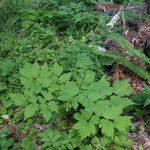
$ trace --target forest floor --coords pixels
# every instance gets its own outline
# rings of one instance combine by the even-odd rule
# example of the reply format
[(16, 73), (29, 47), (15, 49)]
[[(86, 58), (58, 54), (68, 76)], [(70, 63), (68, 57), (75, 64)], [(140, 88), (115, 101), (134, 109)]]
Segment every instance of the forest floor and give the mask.
[[(142, 6), (126, 6), (123, 8), (125, 12), (129, 10), (131, 16), (127, 19), (122, 16), (122, 21), (117, 22), (115, 27), (113, 28), (117, 28), (120, 26), (124, 26), (124, 30), (121, 34), (132, 44), (137, 51), (142, 48), (144, 47), (144, 42), (145, 44), (146, 39), (150, 37), (150, 17), (145, 15), (147, 14), (145, 13), (146, 7), (145, 5), (140, 5)], [(134, 127), (136, 128), (136, 132), (129, 133), (128, 135), (134, 142), (134, 146), (130, 149), (137, 150), (139, 146), (143, 146), (144, 150), (149, 150), (150, 148), (150, 128), (149, 124), (147, 124), (148, 115), (146, 118), (136, 118), (134, 121)], [(110, 78), (112, 81), (119, 80), (123, 80), (131, 78), (130, 79), (130, 85), (133, 90), (138, 91), (143, 91), (144, 87), (143, 88), (143, 83), (147, 84), (148, 86), (150, 85), (150, 81), (146, 81), (141, 78), (127, 68), (119, 64), (119, 62), (110, 70), (109, 71)], [(104, 13), (113, 17), (117, 12), (121, 9), (122, 5), (105, 3), (101, 3), (95, 7), (97, 12), (98, 10), (100, 14), (101, 13)], [(116, 43), (111, 39), (109, 37), (105, 42), (105, 48), (110, 50), (112, 51), (116, 51), (122, 54), (124, 53), (124, 49), (123, 49)], [(129, 54), (125, 54), (125, 57), (127, 57), (129, 61), (133, 61), (137, 62), (140, 66), (146, 69), (147, 68), (147, 64), (143, 63), (138, 57), (131, 57), (127, 55)], [(139, 16), (134, 16), (135, 14), (136, 12)], [(124, 25), (123, 23), (124, 20)]]

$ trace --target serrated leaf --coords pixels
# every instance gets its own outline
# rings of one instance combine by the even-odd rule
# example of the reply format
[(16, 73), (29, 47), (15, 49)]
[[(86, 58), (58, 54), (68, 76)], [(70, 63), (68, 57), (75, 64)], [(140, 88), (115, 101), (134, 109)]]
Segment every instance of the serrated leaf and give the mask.
[(93, 101), (98, 101), (98, 100), (100, 97), (100, 91), (95, 91), (94, 93), (94, 91), (88, 94), (88, 99), (92, 100)]
[(45, 100), (49, 100), (48, 101), (53, 99), (53, 96), (51, 92), (42, 91), (42, 95), (44, 96)]
[(30, 64), (31, 63), (26, 63), (23, 68), (20, 69), (20, 71), (21, 75), (26, 77), (29, 78), (37, 78), (38, 74), (39, 76), (40, 67), (38, 63)]
[(99, 128), (102, 128), (102, 133), (111, 138), (112, 140), (114, 136), (114, 125), (111, 121), (103, 119), (100, 121)]
[(86, 73), (84, 80), (86, 83), (90, 83), (94, 81), (95, 77), (95, 72), (88, 70)]
[(125, 147), (129, 147), (133, 145), (133, 144), (132, 140), (127, 138), (125, 135), (120, 135), (122, 136), (115, 136), (114, 138), (114, 142), (118, 145)]
[(96, 107), (94, 102), (90, 100), (86, 99), (88, 100), (81, 101), (83, 102), (81, 104), (85, 107), (85, 111), (89, 112), (87, 113), (92, 113), (96, 111)]
[(92, 138), (91, 143), (93, 145), (96, 147), (99, 147), (97, 146), (101, 145), (100, 140), (99, 138), (95, 136), (96, 137)]
[(31, 90), (36, 94), (40, 93), (42, 89), (42, 88), (41, 84), (34, 80), (32, 80), (31, 83), (31, 87), (29, 89)]
[(21, 77), (20, 78), (21, 83), (26, 87), (24, 88), (26, 88), (30, 89), (32, 86), (32, 79), (31, 78)]
[(31, 104), (25, 107), (24, 114), (25, 119), (29, 118), (35, 115), (35, 114), (38, 109), (38, 104), (34, 103), (35, 104)]
[(91, 117), (90, 122), (96, 125), (99, 123), (99, 117), (95, 115)]
[(111, 95), (113, 91), (112, 87), (110, 87), (110, 83), (107, 81), (106, 77), (102, 77), (98, 82), (100, 88), (99, 89), (100, 93), (100, 97), (98, 98), (103, 99), (107, 97), (105, 96), (110, 96)]
[(108, 81), (104, 78), (103, 78), (97, 82), (94, 82), (90, 84), (87, 90), (87, 93), (90, 93), (87, 95), (89, 95), (88, 97), (92, 100), (98, 101), (96, 100), (101, 99), (107, 98), (106, 97), (111, 95), (113, 91), (112, 92), (112, 87), (110, 87), (110, 85)]
[(77, 65), (76, 63), (77, 67), (78, 67), (82, 68), (87, 67), (92, 64), (92, 62), (90, 58), (85, 54), (79, 54), (77, 60)]
[(64, 83), (70, 80), (72, 74), (70, 73), (66, 73), (64, 74), (59, 77), (59, 81), (60, 83)]
[(71, 100), (74, 96), (78, 94), (79, 90), (79, 89), (76, 84), (75, 82), (67, 82), (62, 88), (60, 93), (60, 97), (58, 97), (62, 100), (67, 101), (71, 101)]
[(45, 64), (41, 66), (41, 70), (39, 74), (38, 79), (37, 78), (38, 82), (40, 82), (41, 83), (43, 87), (49, 87), (51, 85), (52, 81), (50, 77), (51, 73), (49, 70), (49, 68), (47, 64), (45, 62)]
[(103, 116), (104, 118), (113, 120), (117, 118), (122, 112), (123, 111), (122, 107), (118, 106), (113, 106), (109, 107), (107, 110), (106, 109), (104, 114), (103, 112)]
[(63, 67), (61, 66), (57, 63), (55, 63), (51, 71), (57, 76), (61, 75), (62, 71), (63, 71)]
[(46, 104), (41, 104), (40, 107), (41, 113), (45, 120), (48, 122), (52, 116), (52, 114), (50, 110), (48, 105)]
[(82, 109), (81, 113), (76, 113), (74, 114), (74, 118), (79, 121), (85, 121), (85, 122), (90, 118), (92, 113), (89, 113), (83, 110)]
[(119, 96), (122, 97), (120, 96), (125, 96), (125, 95), (129, 96), (132, 92), (130, 87), (129, 80), (120, 80), (116, 81), (113, 85), (113, 92)]
[(111, 106), (118, 106), (122, 108), (123, 109), (134, 104), (131, 100), (132, 99), (126, 98), (121, 98), (117, 96), (111, 96)]
[(95, 112), (99, 117), (104, 116), (105, 113), (108, 109), (109, 111), (110, 105), (110, 101), (106, 100), (105, 101), (101, 100), (95, 104)]
[(36, 103), (37, 102), (37, 98), (35, 94), (31, 91), (26, 91), (25, 89), (24, 93), (27, 98), (27, 101), (32, 103)]
[(75, 129), (79, 130), (79, 133), (81, 137), (81, 139), (83, 139), (91, 135), (95, 135), (96, 133), (96, 128), (94, 124), (88, 122), (80, 121), (81, 122), (77, 122), (73, 127)]
[(106, 147), (106, 146), (110, 145), (113, 141), (112, 139), (105, 136), (101, 138), (101, 142), (102, 146)]
[(25, 150), (30, 150), (28, 149), (33, 150), (35, 149), (36, 142), (34, 141), (35, 142), (30, 141), (32, 140), (30, 139), (26, 137), (26, 138), (23, 139), (21, 143), (21, 147)]
[(100, 89), (100, 85), (96, 82), (91, 83), (88, 87), (86, 93), (87, 91), (86, 95), (87, 93), (88, 99), (89, 99), (93, 101), (98, 101), (98, 100), (100, 97), (101, 93)]
[(52, 111), (58, 112), (59, 106), (58, 108), (58, 103), (54, 101), (50, 101), (48, 104), (51, 112)]
[(46, 121), (47, 122), (51, 119), (52, 115), (51, 111), (47, 110), (44, 110), (41, 112), (43, 117)]
[(127, 132), (129, 128), (132, 124), (131, 119), (131, 117), (125, 116), (120, 116), (116, 118), (114, 122), (115, 128), (119, 130), (120, 132), (125, 133)]
[(25, 106), (27, 103), (27, 101), (24, 95), (20, 93), (16, 94), (18, 93), (14, 94), (10, 94), (11, 99), (13, 100), (16, 106)]

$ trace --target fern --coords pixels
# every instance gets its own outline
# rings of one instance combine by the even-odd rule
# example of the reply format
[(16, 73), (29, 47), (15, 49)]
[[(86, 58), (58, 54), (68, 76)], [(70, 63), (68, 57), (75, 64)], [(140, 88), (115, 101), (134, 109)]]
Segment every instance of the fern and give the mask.
[(121, 36), (118, 34), (111, 33), (110, 35), (109, 33), (109, 37), (113, 39), (115, 41), (128, 53), (132, 56), (136, 56), (140, 58), (143, 62), (150, 64), (150, 59), (144, 55), (141, 51), (136, 50), (131, 43), (126, 40), (123, 36)]
[(150, 73), (141, 67), (137, 64), (132, 62), (130, 62), (122, 56), (119, 54), (111, 52), (108, 52), (108, 51), (104, 53), (105, 52), (99, 52), (96, 50), (94, 50), (95, 53), (101, 56), (102, 56), (114, 59), (116, 61), (117, 61), (122, 65), (128, 68), (132, 71), (134, 72), (141, 77), (147, 80), (150, 80)]

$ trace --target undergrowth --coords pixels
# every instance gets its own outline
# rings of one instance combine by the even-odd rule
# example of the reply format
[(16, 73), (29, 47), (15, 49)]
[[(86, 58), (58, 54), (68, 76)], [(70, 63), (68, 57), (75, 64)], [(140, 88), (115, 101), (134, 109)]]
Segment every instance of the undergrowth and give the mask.
[[(100, 14), (96, 15), (93, 11), (93, 7), (96, 1), (92, 0), (72, 1), (67, 0), (47, 1), (12, 1), (12, 6), (9, 0), (3, 0), (0, 7), (5, 6), (1, 12), (0, 19), (3, 20), (0, 26), (0, 57), (0, 72), (1, 76), (0, 83), (0, 129), (0, 149), (4, 150), (11, 149), (21, 149), (30, 150), (40, 148), (40, 149), (63, 150), (72, 149), (90, 150), (95, 149), (100, 150), (113, 149), (111, 150), (127, 149), (132, 145), (132, 141), (127, 137), (127, 133), (131, 130), (132, 124), (132, 117), (129, 112), (136, 102), (131, 100), (131, 94), (134, 92), (130, 89), (129, 80), (119, 81), (110, 84), (107, 77), (106, 70), (107, 66), (111, 66), (117, 61), (134, 72), (146, 80), (150, 79), (149, 73), (138, 65), (128, 61), (121, 55), (110, 51), (102, 52), (89, 46), (92, 45), (103, 46), (103, 39), (109, 36), (114, 40), (131, 55), (139, 57), (144, 63), (150, 64), (149, 59), (141, 52), (137, 52), (121, 35), (108, 33), (105, 23), (109, 22), (110, 17), (104, 14)], [(149, 105), (149, 99), (145, 103), (145, 107)]]

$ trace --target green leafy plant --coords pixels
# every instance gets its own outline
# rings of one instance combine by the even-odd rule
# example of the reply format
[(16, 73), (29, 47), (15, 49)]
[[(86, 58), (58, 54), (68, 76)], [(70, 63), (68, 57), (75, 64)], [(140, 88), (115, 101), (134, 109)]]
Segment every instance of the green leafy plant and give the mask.
[(57, 64), (54, 65), (52, 69), (52, 71), (50, 71), (48, 66), (49, 65), (45, 64), (41, 66), (37, 63), (32, 64), (28, 63), (26, 64), (25, 64), (24, 68), (20, 69), (20, 71), (21, 75), (20, 80), (22, 84), (24, 89), (23, 93), (20, 93), (10, 94), (10, 96), (14, 102), (16, 106), (24, 106), (24, 118), (26, 119), (34, 116), (39, 110), (47, 122), (51, 117), (53, 112), (57, 112), (58, 110), (58, 104), (55, 100), (54, 102), (54, 97), (51, 90), (56, 90), (51, 87), (52, 83), (56, 85), (57, 87), (57, 79), (58, 77), (61, 73), (61, 67)]
[[(80, 110), (80, 113), (78, 112), (74, 114), (74, 119), (78, 121), (73, 125), (72, 129), (78, 132), (82, 141), (88, 137), (93, 137), (97, 135), (99, 130), (101, 132), (101, 136), (111, 139), (112, 143), (117, 137), (122, 136), (125, 138), (125, 134), (129, 131), (131, 124), (131, 117), (123, 114), (124, 110), (129, 106), (133, 104), (128, 97), (132, 92), (130, 89), (128, 80), (122, 81), (116, 81), (112, 87), (106, 79), (107, 78), (103, 78), (98, 81), (95, 80), (95, 73), (83, 65), (86, 62), (87, 58), (83, 61), (81, 61), (79, 56), (77, 60), (77, 66), (82, 69), (78, 76), (73, 77), (71, 72), (63, 73), (64, 72), (62, 67), (56, 63), (49, 67), (46, 63), (41, 66), (37, 63), (32, 64), (26, 63), (23, 68), (20, 69), (20, 79), (23, 91), (15, 94), (11, 93), (10, 96), (16, 106), (22, 107), (24, 114), (24, 119), (41, 115), (45, 119), (46, 123), (52, 120), (52, 115), (59, 113), (63, 109), (64, 105), (66, 110), (75, 109), (73, 111)], [(46, 147), (50, 144), (45, 143)], [(48, 130), (48, 132), (53, 132), (52, 130)], [(126, 148), (126, 145), (122, 146)], [(70, 106), (70, 108), (66, 107)]]
[(43, 149), (49, 149), (49, 148), (53, 150), (59, 149), (58, 150), (74, 149), (76, 147), (76, 143), (74, 139), (75, 134), (73, 132), (68, 135), (69, 134), (58, 132), (60, 131), (54, 130), (49, 128), (49, 129), (46, 130), (42, 133), (40, 133), (38, 134), (41, 139), (41, 140), (39, 141), (43, 143), (42, 148)]
[[(89, 86), (89, 90), (86, 91), (87, 96), (82, 96), (81, 102), (84, 107), (85, 105), (85, 109), (81, 111), (81, 115), (80, 113), (74, 114), (74, 118), (79, 121), (72, 127), (77, 130), (78, 130), (81, 137), (81, 139), (92, 136), (97, 134), (98, 130), (101, 130), (103, 136), (109, 138), (113, 141), (114, 140), (114, 136), (117, 136), (116, 133), (123, 135), (127, 132), (132, 123), (131, 122), (131, 117), (126, 116), (122, 114), (124, 109), (129, 106), (133, 104), (132, 103), (128, 98), (125, 98), (125, 96), (131, 94), (131, 90), (130, 92), (129, 87), (128, 81), (119, 81), (115, 83), (114, 83), (113, 87), (110, 87), (110, 86), (106, 79), (101, 79), (99, 82), (93, 83)], [(122, 87), (121, 85), (124, 85), (124, 89), (119, 89), (120, 85)], [(101, 88), (105, 86), (105, 89)], [(98, 92), (101, 91), (100, 93)]]
[[(31, 1), (25, 0), (28, 7), (22, 7), (24, 3), (20, 5), (19, 1), (8, 7), (0, 4), (5, 10), (0, 16), (0, 18), (6, 17), (0, 27), (1, 32), (0, 37), (0, 55), (1, 59), (0, 70), (1, 77), (0, 82), (0, 115), (9, 115), (9, 120), (0, 119), (0, 127), (13, 129), (9, 126), (13, 121), (13, 126), (19, 135), (21, 135), (21, 139), (18, 140), (17, 134), (6, 134), (0, 138), (0, 149), (37, 149), (35, 148), (58, 150), (75, 149), (88, 150), (127, 149), (132, 145), (132, 141), (125, 135), (130, 131), (132, 124), (132, 118), (127, 111), (136, 109), (134, 103), (143, 107), (148, 108), (149, 104), (149, 93), (144, 90), (144, 104), (141, 97), (137, 97), (133, 102), (130, 96), (132, 92), (129, 85), (129, 80), (120, 81), (116, 81), (110, 84), (106, 77), (105, 70), (116, 61), (125, 66), (145, 79), (150, 79), (149, 74), (146, 70), (127, 60), (118, 54), (107, 51), (101, 52), (91, 48), (90, 45), (95, 45), (103, 47), (103, 38), (108, 36), (112, 38), (132, 56), (136, 56), (149, 65), (149, 60), (140, 52), (138, 52), (121, 36), (117, 34), (110, 35), (106, 29), (106, 24), (109, 20), (109, 16), (100, 13), (93, 10), (93, 3), (95, 6), (95, 0), (59, 0)], [(14, 12), (12, 9), (15, 4), (19, 6), (14, 8)], [(9, 125), (6, 127), (7, 120)], [(12, 135), (14, 139), (13, 143)]]
[(1, 130), (0, 133), (0, 149), (3, 150), (7, 150), (11, 148), (13, 143), (13, 139), (8, 137), (10, 133), (9, 132), (8, 130)]

